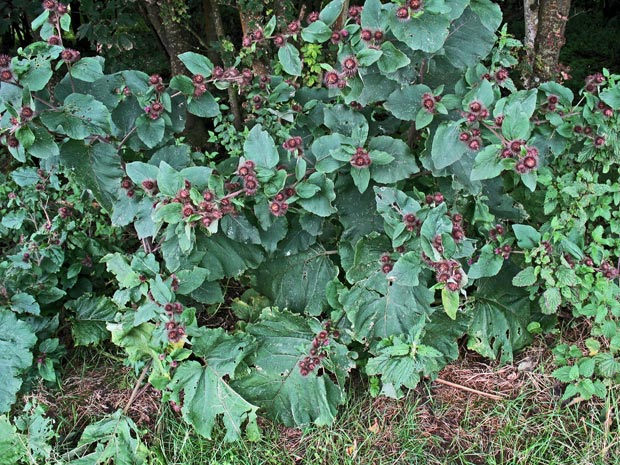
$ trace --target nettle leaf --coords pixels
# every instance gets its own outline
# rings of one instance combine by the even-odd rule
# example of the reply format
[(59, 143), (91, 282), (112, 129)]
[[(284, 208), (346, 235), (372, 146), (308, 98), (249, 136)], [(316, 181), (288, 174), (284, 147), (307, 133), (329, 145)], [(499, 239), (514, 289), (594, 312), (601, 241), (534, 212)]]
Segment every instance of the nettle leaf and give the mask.
[(287, 42), (284, 46), (279, 48), (278, 53), (278, 58), (283, 70), (287, 73), (294, 76), (301, 76), (302, 70), (302, 63), (300, 57), (299, 52), (295, 46)]
[(222, 421), (226, 429), (225, 441), (234, 441), (242, 438), (242, 425), (246, 423), (246, 430), (251, 439), (257, 439), (258, 429), (256, 422), (256, 412), (258, 408), (247, 401), (223, 379), (234, 380), (239, 366), (243, 364), (250, 352), (250, 339), (240, 333), (234, 335), (228, 334), (221, 328), (205, 330), (200, 336), (192, 339), (192, 346), (194, 354), (202, 358), (205, 364), (194, 361), (186, 361), (176, 370), (170, 385), (173, 400), (183, 405), (182, 410), (183, 418), (203, 436), (210, 439), (218, 417)]
[(124, 174), (121, 165), (121, 160), (116, 150), (112, 145), (100, 142), (88, 145), (80, 141), (69, 141), (61, 146), (60, 158), (64, 166), (72, 170), (78, 183), (90, 190), (96, 199), (108, 212), (112, 211), (120, 181)]
[(381, 394), (394, 398), (399, 398), (403, 396), (402, 388), (414, 389), (423, 377), (435, 375), (440, 370), (441, 352), (430, 346), (419, 344), (419, 331), (422, 325), (418, 324), (416, 328), (412, 328), (410, 333), (406, 336), (395, 336), (384, 340), (379, 343), (376, 350), (376, 356), (369, 359), (366, 368), (366, 374), (371, 375), (381, 375), (381, 380), (383, 385)]
[[(288, 426), (298, 426), (313, 423), (317, 425), (330, 425), (334, 420), (337, 409), (345, 400), (342, 382), (353, 365), (347, 355), (348, 349), (343, 345), (330, 338), (329, 346), (325, 346), (328, 355), (321, 363), (323, 369), (317, 368), (306, 376), (302, 376), (298, 365), (309, 353), (316, 334), (322, 327), (316, 320), (273, 309), (265, 309), (258, 323), (247, 326), (247, 332), (255, 338), (257, 347), (251, 363), (252, 367), (249, 375), (232, 383), (233, 388), (254, 404), (260, 406), (267, 416)], [(328, 369), (335, 374), (339, 384), (335, 383), (324, 371)]]
[(537, 275), (536, 271), (534, 267), (530, 266), (522, 270), (516, 275), (514, 277), (512, 281), (512, 285), (519, 287), (525, 287), (530, 286), (536, 283), (537, 279)]
[(429, 53), (437, 52), (442, 46), (447, 38), (450, 25), (450, 20), (446, 15), (426, 14), (403, 21), (399, 20), (396, 15), (396, 5), (387, 5), (390, 29), (396, 37), (398, 39), (406, 44), (414, 51), (418, 50)]
[(113, 414), (95, 423), (88, 425), (84, 430), (79, 440), (77, 448), (69, 453), (71, 457), (78, 456), (85, 451), (93, 451), (70, 462), (70, 464), (79, 465), (99, 464), (108, 462), (125, 465), (146, 463), (150, 454), (148, 448), (138, 439), (143, 435), (132, 420), (123, 414), (123, 410), (118, 410)]
[(22, 372), (31, 366), (33, 359), (31, 351), (37, 340), (37, 338), (28, 324), (18, 319), (13, 312), (5, 310), (0, 310), (0, 367), (3, 381), (0, 385), (0, 412), (4, 413), (9, 411), (16, 399), (16, 395), (21, 387), (22, 383), (20, 376)]
[(418, 112), (422, 106), (422, 96), (426, 93), (432, 93), (431, 89), (427, 86), (422, 84), (408, 86), (397, 90), (392, 93), (384, 104), (384, 107), (398, 119), (410, 121), (415, 121)]
[(107, 323), (114, 321), (114, 317), (118, 309), (115, 303), (109, 298), (102, 296), (98, 297), (90, 295), (85, 295), (75, 300), (69, 302), (65, 305), (76, 313), (71, 328), (74, 341), (76, 346), (83, 345), (97, 344), (109, 338), (110, 334), (106, 327)]
[(275, 167), (279, 161), (279, 155), (272, 137), (271, 137), (267, 131), (263, 130), (261, 125), (259, 124), (252, 128), (243, 146), (245, 159), (254, 161), (258, 167), (270, 169)]
[(460, 125), (454, 121), (447, 123), (443, 123), (439, 126), (434, 135), (431, 151), (431, 155), (434, 166), (438, 169), (442, 169), (451, 165), (458, 161), (467, 153), (471, 153), (467, 145), (460, 140), (459, 136), (461, 132)]
[(0, 465), (11, 465), (18, 464), (24, 458), (28, 456), (27, 439), (18, 433), (13, 423), (8, 419), (6, 415), (0, 415)]
[(546, 289), (540, 299), (540, 305), (542, 313), (547, 315), (554, 314), (562, 303), (562, 297), (559, 288), (551, 287)]
[(468, 277), (472, 279), (476, 279), (484, 277), (489, 277), (497, 275), (500, 271), (504, 262), (504, 257), (500, 254), (495, 254), (494, 250), (495, 250), (494, 244), (488, 243), (481, 249), (479, 259), (469, 268)]
[(286, 308), (296, 313), (306, 313), (312, 315), (319, 315), (328, 308), (325, 292), (326, 285), (338, 274), (338, 269), (329, 258), (323, 248), (315, 247), (299, 254), (275, 258), (264, 263), (258, 268), (256, 276), (257, 282), (257, 290), (271, 299), (274, 304), (281, 308)]
[(492, 278), (485, 278), (480, 280), (478, 290), (472, 295), (473, 299), (470, 306), (471, 322), (468, 331), (468, 348), (477, 352), (482, 355), (491, 359), (499, 358), (502, 363), (511, 362), (513, 358), (513, 353), (531, 342), (532, 337), (527, 328), (532, 318), (531, 306), (528, 291), (513, 287), (511, 283), (516, 273), (512, 270), (506, 268), (500, 274)]
[[(468, 7), (461, 16), (453, 22), (447, 39), (444, 44), (445, 56), (450, 63), (455, 67), (459, 69), (463, 69), (476, 64), (482, 59), (486, 57), (491, 50), (495, 42), (495, 32), (499, 23), (495, 24), (497, 18), (493, 18), (493, 24), (490, 24), (491, 28), (485, 27), (485, 23), (481, 17)], [(499, 20), (501, 23), (501, 12), (498, 6), (494, 5), (499, 15)]]

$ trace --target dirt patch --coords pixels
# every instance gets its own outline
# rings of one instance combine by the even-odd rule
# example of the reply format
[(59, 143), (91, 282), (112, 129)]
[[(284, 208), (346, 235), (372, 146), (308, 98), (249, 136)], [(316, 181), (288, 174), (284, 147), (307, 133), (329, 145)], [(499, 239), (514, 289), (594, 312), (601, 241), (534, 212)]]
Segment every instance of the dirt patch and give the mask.
[[(61, 391), (50, 389), (41, 383), (31, 396), (47, 407), (49, 416), (56, 420), (61, 437), (78, 436), (88, 424), (127, 406), (135, 386), (135, 378), (131, 373), (131, 369), (111, 362), (98, 363), (96, 367), (82, 367), (70, 368), (63, 374)], [(140, 387), (127, 411), (127, 415), (139, 426), (153, 429), (160, 412), (161, 394), (147, 383)]]

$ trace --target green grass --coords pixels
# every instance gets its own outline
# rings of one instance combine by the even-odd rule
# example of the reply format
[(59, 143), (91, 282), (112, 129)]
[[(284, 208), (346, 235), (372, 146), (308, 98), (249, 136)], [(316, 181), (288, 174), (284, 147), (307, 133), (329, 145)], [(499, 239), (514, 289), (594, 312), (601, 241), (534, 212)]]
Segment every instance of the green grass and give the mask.
[[(341, 411), (335, 424), (330, 427), (309, 427), (302, 430), (286, 429), (270, 423), (264, 423), (262, 439), (257, 442), (224, 443), (219, 436), (209, 441), (188, 430), (182, 420), (170, 412), (165, 412), (161, 418), (152, 446), (156, 451), (161, 463), (191, 465), (195, 464), (230, 465), (336, 464), (341, 465), (366, 464), (380, 465), (395, 464), (437, 465), (442, 464), (475, 465), (606, 465), (620, 463), (620, 448), (618, 436), (619, 413), (613, 408), (609, 431), (605, 431), (605, 418), (599, 416), (600, 406), (586, 405), (563, 408), (557, 405), (539, 403), (540, 392), (525, 392), (517, 399), (498, 402), (468, 397), (465, 403), (438, 403), (427, 389), (422, 388), (409, 393), (407, 397), (399, 401), (374, 400), (361, 389), (356, 389), (347, 404)], [(611, 392), (606, 405), (617, 405), (616, 392)]]
[[(145, 395), (136, 402), (148, 409), (151, 421), (142, 424), (143, 440), (153, 453), (152, 465), (284, 465), (288, 464), (385, 465), (391, 464), (422, 465), (620, 465), (620, 413), (617, 408), (620, 386), (611, 389), (607, 400), (563, 407), (554, 392), (554, 381), (545, 372), (542, 362), (518, 390), (519, 395), (516, 399), (496, 401), (433, 383), (424, 383), (399, 401), (371, 398), (363, 382), (358, 379), (351, 382), (349, 400), (340, 410), (335, 424), (328, 427), (287, 428), (261, 419), (262, 437), (256, 442), (224, 443), (221, 429), (216, 431), (212, 440), (201, 438), (176, 414), (166, 406), (159, 407), (159, 399)], [(114, 355), (85, 351), (63, 367), (68, 381), (60, 392), (47, 392), (57, 400), (54, 418), (61, 437), (55, 448), (55, 454), (61, 454), (73, 448), (84, 427), (108, 411), (93, 403), (87, 386), (92, 386), (93, 394), (108, 392), (112, 403), (126, 400), (135, 383), (136, 375), (123, 367)], [(489, 367), (488, 375), (492, 382), (497, 373)], [(466, 361), (456, 371), (468, 369)], [(468, 384), (466, 371), (461, 383)], [(118, 407), (110, 405), (110, 413)]]

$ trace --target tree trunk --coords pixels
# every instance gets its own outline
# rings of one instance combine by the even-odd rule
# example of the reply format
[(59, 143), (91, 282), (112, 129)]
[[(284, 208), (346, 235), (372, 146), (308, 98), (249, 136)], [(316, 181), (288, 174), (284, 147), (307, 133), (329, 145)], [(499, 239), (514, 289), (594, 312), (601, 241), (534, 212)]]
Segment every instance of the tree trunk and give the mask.
[(525, 87), (535, 87), (546, 81), (558, 79), (559, 73), (559, 57), (561, 49), (565, 42), (565, 28), (570, 10), (571, 0), (524, 0), (525, 36), (524, 40), (531, 68), (525, 79)]
[[(171, 0), (141, 0), (140, 4), (150, 24), (154, 30), (169, 59), (170, 71), (172, 76), (183, 74), (187, 74), (186, 68), (178, 57), (181, 54), (195, 49), (194, 43), (191, 32), (182, 26), (178, 18), (167, 17), (174, 14), (174, 11), (167, 13), (161, 6), (163, 2), (168, 2)], [(205, 120), (189, 113), (187, 114), (186, 127), (184, 133), (189, 143), (195, 147), (202, 148), (207, 141), (207, 126)]]
[(185, 67), (179, 59), (178, 55), (194, 48), (190, 33), (182, 27), (180, 23), (165, 15), (161, 7), (161, 2), (166, 0), (140, 0), (146, 14), (148, 21), (150, 22), (164, 47), (168, 56), (172, 75), (183, 74), (185, 71)]

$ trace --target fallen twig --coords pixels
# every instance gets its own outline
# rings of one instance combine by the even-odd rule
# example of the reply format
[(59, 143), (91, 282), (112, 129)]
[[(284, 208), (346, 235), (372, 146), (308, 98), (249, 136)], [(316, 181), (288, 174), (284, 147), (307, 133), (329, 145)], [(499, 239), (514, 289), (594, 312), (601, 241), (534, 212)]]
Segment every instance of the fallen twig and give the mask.
[(481, 391), (451, 382), (437, 377), (434, 381), (451, 387), (473, 393), (496, 400), (504, 400), (508, 397), (503, 394), (499, 395), (497, 394), (493, 394)]

